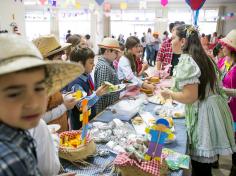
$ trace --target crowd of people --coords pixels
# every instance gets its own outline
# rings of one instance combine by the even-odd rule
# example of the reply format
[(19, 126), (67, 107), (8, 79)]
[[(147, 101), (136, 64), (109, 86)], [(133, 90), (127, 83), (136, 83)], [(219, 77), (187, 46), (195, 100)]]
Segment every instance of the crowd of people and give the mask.
[[(146, 71), (149, 66), (154, 66), (158, 74), (165, 70), (172, 79), (173, 85), (171, 89), (163, 89), (159, 90), (164, 99), (170, 98), (186, 105), (185, 109), (189, 154), (192, 162), (192, 175), (197, 176), (201, 175), (212, 176), (211, 169), (214, 163), (216, 167), (220, 155), (232, 155), (232, 166), (231, 175), (236, 174), (236, 147), (235, 143), (236, 115), (236, 69), (235, 65), (236, 59), (236, 28), (224, 37), (213, 34), (212, 38), (200, 35), (196, 28), (183, 22), (176, 22), (169, 25), (170, 38), (167, 31), (163, 32), (164, 38), (160, 39), (160, 33), (154, 32), (149, 28), (140, 40), (135, 34), (130, 36), (125, 40), (122, 33), (117, 40), (113, 37), (106, 37), (98, 44), (99, 50), (98, 56), (94, 53), (90, 35), (83, 36), (78, 34), (72, 34), (70, 30), (66, 36), (66, 43), (60, 44), (54, 35), (42, 36), (30, 42), (20, 36), (9, 34), (0, 34), (0, 95), (0, 175), (56, 175), (60, 173), (60, 162), (58, 156), (59, 137), (49, 132), (46, 124), (57, 123), (61, 125), (60, 131), (79, 130), (82, 125), (80, 121), (81, 109), (80, 111), (81, 102), (71, 95), (79, 90), (88, 101), (88, 107), (91, 112), (89, 117), (90, 121), (99, 113), (119, 99), (120, 91), (108, 93), (108, 86), (104, 82), (109, 82), (115, 85), (128, 82), (140, 88), (144, 88), (153, 91), (155, 86), (143, 80), (147, 75)], [(96, 56), (98, 61), (95, 66)], [(94, 75), (91, 74), (94, 69)]]

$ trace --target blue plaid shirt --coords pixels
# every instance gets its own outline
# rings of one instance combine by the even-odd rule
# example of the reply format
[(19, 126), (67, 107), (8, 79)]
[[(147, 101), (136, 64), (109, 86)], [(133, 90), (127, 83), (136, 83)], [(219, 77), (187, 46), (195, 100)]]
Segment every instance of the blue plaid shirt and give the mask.
[(41, 175), (37, 167), (37, 160), (35, 146), (33, 138), (31, 137), (27, 131), (19, 129), (13, 128), (5, 124), (1, 123), (0, 124), (0, 176), (39, 176)]

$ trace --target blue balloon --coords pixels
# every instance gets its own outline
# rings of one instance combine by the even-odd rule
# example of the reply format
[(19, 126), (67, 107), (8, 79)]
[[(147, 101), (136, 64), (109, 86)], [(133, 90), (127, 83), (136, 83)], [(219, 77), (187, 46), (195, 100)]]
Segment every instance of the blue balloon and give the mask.
[(99, 4), (97, 5), (102, 5), (104, 1), (105, 0), (97, 0), (95, 1)]

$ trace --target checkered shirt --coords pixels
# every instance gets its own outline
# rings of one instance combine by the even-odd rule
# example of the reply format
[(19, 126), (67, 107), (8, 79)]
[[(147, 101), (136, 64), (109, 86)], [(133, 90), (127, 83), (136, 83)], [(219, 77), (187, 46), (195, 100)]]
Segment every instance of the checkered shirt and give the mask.
[(0, 125), (0, 175), (3, 176), (39, 176), (41, 175), (37, 167), (37, 160), (35, 146), (33, 138), (31, 137), (27, 131), (22, 130), (13, 128), (2, 123)]
[(143, 161), (139, 163), (136, 160), (132, 159), (129, 158), (128, 154), (124, 153), (118, 155), (117, 156), (114, 162), (114, 165), (118, 167), (122, 167), (129, 166), (136, 167), (140, 169), (145, 172), (149, 173), (153, 175), (159, 176), (160, 174), (160, 166), (161, 166), (160, 162), (159, 162), (155, 160), (147, 161)]
[(162, 44), (157, 56), (156, 60), (161, 62), (161, 70), (164, 70), (165, 66), (169, 64), (171, 64), (172, 58), (173, 53), (172, 52), (171, 39), (166, 39), (168, 40), (165, 40)]
[[(95, 85), (95, 89), (96, 89), (100, 86), (101, 86), (104, 81), (107, 81), (115, 85), (120, 83), (117, 74), (115, 70), (112, 61), (111, 63), (107, 60), (102, 57), (100, 57), (96, 65), (94, 75)], [(115, 102), (119, 99), (120, 92), (114, 92), (116, 93), (112, 93), (104, 95), (100, 98), (96, 104), (96, 109), (97, 113), (101, 112), (102, 111), (107, 107)]]

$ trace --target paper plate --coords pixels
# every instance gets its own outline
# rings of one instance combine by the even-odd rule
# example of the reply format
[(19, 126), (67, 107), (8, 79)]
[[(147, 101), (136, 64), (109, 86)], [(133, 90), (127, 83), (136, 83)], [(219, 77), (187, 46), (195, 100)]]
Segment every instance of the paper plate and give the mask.
[(59, 124), (49, 124), (51, 125), (47, 125), (50, 132), (53, 133), (57, 132), (61, 127)]
[(118, 92), (122, 90), (126, 87), (126, 84), (119, 84), (114, 86), (118, 86), (118, 89), (113, 91), (109, 91), (108, 93)]

